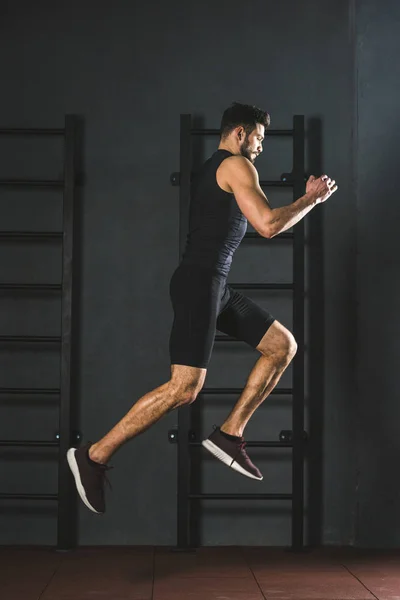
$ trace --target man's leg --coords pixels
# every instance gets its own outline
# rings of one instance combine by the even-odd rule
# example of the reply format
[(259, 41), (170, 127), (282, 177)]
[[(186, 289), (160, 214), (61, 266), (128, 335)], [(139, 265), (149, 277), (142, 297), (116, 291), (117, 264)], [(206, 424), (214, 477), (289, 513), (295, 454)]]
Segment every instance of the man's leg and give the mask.
[(183, 365), (171, 365), (171, 379), (167, 382), (139, 399), (121, 421), (114, 426), (103, 438), (91, 446), (89, 453), (90, 458), (96, 462), (105, 464), (118, 449), (127, 441), (143, 432), (154, 424), (168, 412), (186, 404), (193, 403), (203, 386), (207, 370)]
[(101, 514), (105, 512), (104, 484), (105, 480), (105, 471), (109, 468), (105, 464), (110, 458), (125, 442), (143, 432), (170, 411), (183, 405), (192, 403), (196, 398), (204, 383), (207, 369), (173, 364), (171, 368), (171, 380), (139, 399), (127, 414), (111, 431), (95, 444), (89, 443), (79, 448), (69, 448), (67, 455), (67, 459), (76, 483), (77, 490), (84, 504), (95, 513)]
[(284, 371), (290, 363), (297, 351), (297, 345), (292, 334), (282, 325), (275, 320), (262, 339), (257, 348), (262, 354), (251, 371), (244, 389), (236, 404), (221, 428), (222, 432), (235, 436), (243, 436), (244, 429), (253, 413), (268, 396), (278, 383)]
[(291, 333), (278, 322), (274, 321), (256, 347), (262, 354), (250, 374), (245, 387), (235, 406), (226, 420), (221, 427), (217, 429), (201, 444), (211, 453), (224, 463), (243, 475), (261, 481), (263, 477), (259, 470), (252, 462), (246, 452), (243, 434), (245, 426), (256, 409), (265, 399), (276, 385), (284, 371), (296, 353), (297, 345)]

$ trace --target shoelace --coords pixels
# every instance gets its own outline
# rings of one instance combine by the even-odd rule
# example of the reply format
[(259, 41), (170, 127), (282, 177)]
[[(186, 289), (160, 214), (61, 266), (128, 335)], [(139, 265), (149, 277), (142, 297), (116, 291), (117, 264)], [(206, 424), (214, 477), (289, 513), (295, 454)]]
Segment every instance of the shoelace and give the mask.
[(115, 467), (100, 464), (99, 466), (103, 480), (107, 483), (110, 489), (111, 490), (112, 490), (112, 486), (106, 474), (106, 470), (107, 471), (114, 468)]
[[(247, 452), (246, 450), (246, 446), (247, 444), (243, 437), (240, 442), (239, 441), (237, 445), (239, 454), (240, 453), (242, 453), (248, 458)], [(219, 429), (218, 428), (218, 427), (215, 423), (213, 426), (213, 430)]]
[[(97, 467), (103, 481), (105, 481), (111, 490), (112, 490), (112, 486), (106, 474), (106, 470), (107, 471), (114, 468), (113, 466), (109, 466), (105, 464), (99, 463), (97, 463)], [(89, 446), (93, 444), (90, 440), (89, 443), (88, 441)]]
[(248, 455), (246, 450), (246, 446), (247, 444), (245, 440), (243, 438), (242, 441), (238, 443), (238, 448), (240, 453), (242, 453), (247, 459), (248, 457)]

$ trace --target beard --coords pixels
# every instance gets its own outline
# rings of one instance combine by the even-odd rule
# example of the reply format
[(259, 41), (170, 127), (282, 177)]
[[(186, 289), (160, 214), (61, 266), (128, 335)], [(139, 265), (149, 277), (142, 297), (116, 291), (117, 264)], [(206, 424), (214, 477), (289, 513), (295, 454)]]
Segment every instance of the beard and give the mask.
[(250, 162), (254, 163), (255, 161), (255, 156), (254, 158), (250, 149), (250, 144), (247, 135), (240, 149), (240, 153), (241, 155), (246, 157)]

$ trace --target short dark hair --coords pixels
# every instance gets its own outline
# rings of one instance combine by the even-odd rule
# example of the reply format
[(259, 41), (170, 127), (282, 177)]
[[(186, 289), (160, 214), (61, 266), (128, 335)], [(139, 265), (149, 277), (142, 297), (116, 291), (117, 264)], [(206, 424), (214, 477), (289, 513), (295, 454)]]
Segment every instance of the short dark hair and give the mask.
[(264, 125), (266, 130), (270, 124), (270, 115), (265, 111), (255, 106), (233, 102), (231, 106), (224, 111), (221, 122), (220, 131), (221, 138), (225, 138), (232, 130), (239, 126), (243, 126), (247, 136), (255, 129), (257, 123)]

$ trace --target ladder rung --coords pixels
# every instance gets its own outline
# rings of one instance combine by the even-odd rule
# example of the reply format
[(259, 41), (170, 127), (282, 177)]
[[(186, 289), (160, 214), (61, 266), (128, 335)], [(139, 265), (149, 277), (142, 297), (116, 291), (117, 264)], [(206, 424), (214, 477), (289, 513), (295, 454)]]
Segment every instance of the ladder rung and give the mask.
[(230, 287), (234, 289), (238, 289), (261, 290), (263, 289), (268, 290), (293, 290), (293, 283), (229, 283)]
[[(253, 239), (266, 239), (257, 232), (249, 232), (245, 234), (244, 238)], [(293, 233), (289, 232), (284, 232), (274, 237), (274, 239), (293, 239), (294, 237)]]
[(59, 447), (59, 441), (53, 441), (21, 440), (0, 440), (0, 446), (3, 447)]
[(288, 187), (293, 187), (293, 182), (290, 182), (278, 180), (260, 180), (259, 183), (261, 187), (285, 187), (290, 188)]
[(64, 136), (65, 132), (65, 129), (43, 128), (0, 128), (0, 134), (5, 135), (44, 135), (55, 136), (59, 135)]
[[(189, 132), (193, 135), (220, 135), (220, 129), (206, 129), (192, 128)], [(268, 137), (273, 136), (294, 136), (294, 129), (278, 129), (274, 130), (272, 129), (267, 131)]]
[(242, 342), (242, 340), (239, 340), (236, 338), (235, 337), (224, 334), (219, 334), (214, 337), (215, 341), (228, 342)]
[(0, 186), (8, 186), (31, 187), (45, 187), (60, 188), (64, 187), (64, 181), (60, 180), (31, 180), (9, 179), (0, 179)]
[(0, 342), (11, 342), (13, 343), (18, 342), (41, 343), (61, 343), (61, 336), (39, 336), (17, 335), (0, 335)]
[(189, 494), (188, 498), (192, 500), (197, 499), (224, 500), (292, 500), (294, 494), (261, 494), (263, 493), (255, 494), (245, 494), (247, 493), (239, 494), (207, 494)]
[(37, 232), (29, 231), (0, 231), (0, 240), (3, 239), (7, 240), (10, 239), (30, 239), (41, 240), (58, 239), (62, 239), (63, 235), (63, 232), (55, 232), (51, 231), (47, 232), (35, 231)]
[(0, 493), (0, 500), (47, 500), (58, 501), (58, 494), (10, 494)]
[[(262, 448), (293, 448), (293, 442), (265, 441), (250, 441), (245, 443), (247, 447)], [(194, 447), (198, 447), (202, 446), (202, 441), (189, 441), (189, 445)]]
[(61, 284), (37, 284), (15, 283), (0, 283), (0, 290), (4, 290), (29, 291), (59, 291), (63, 288)]
[(0, 394), (33, 395), (59, 395), (61, 390), (58, 388), (12, 388), (0, 387)]
[[(244, 388), (237, 388), (219, 387), (217, 388), (209, 387), (207, 388), (203, 388), (200, 392), (200, 394), (240, 394)], [(271, 395), (293, 395), (293, 388), (276, 388), (271, 391)]]
[[(238, 342), (245, 343), (244, 341), (229, 335), (225, 334), (216, 334), (214, 338), (214, 341), (223, 342)], [(307, 345), (302, 346), (306, 349)]]

